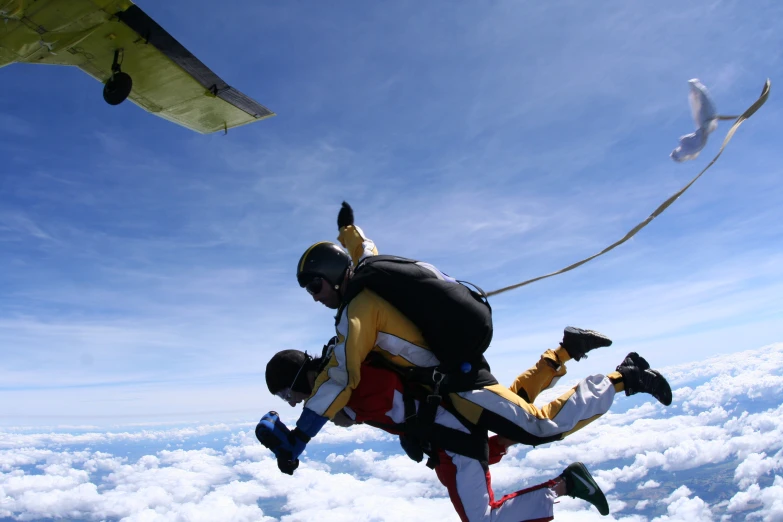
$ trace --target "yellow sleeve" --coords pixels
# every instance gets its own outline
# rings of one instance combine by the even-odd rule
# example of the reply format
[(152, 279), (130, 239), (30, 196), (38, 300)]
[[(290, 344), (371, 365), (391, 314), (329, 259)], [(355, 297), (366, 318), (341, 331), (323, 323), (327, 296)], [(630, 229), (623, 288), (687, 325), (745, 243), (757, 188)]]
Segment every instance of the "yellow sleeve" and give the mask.
[[(361, 365), (375, 345), (380, 327), (380, 312), (377, 300), (368, 292), (360, 292), (351, 302), (338, 323), (338, 331), (340, 342), (335, 346), (328, 365), (317, 377), (313, 391), (305, 406), (320, 415), (333, 419), (334, 415), (346, 406), (354, 389), (358, 386), (361, 378)], [(340, 330), (346, 332), (341, 335)]]
[(340, 229), (338, 239), (343, 247), (346, 248), (351, 256), (354, 266), (357, 266), (360, 261), (369, 256), (378, 255), (378, 251), (373, 241), (365, 236), (363, 232), (358, 226), (350, 225)]

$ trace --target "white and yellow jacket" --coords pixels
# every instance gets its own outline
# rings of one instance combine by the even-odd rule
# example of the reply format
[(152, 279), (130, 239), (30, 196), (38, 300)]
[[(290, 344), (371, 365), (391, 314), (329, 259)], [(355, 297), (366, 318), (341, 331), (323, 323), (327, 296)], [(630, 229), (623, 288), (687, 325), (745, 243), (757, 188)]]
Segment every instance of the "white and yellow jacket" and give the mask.
[[(448, 393), (453, 407), (468, 425), (475, 425), (524, 444), (535, 445), (558, 440), (590, 423), (608, 410), (616, 392), (622, 390), (622, 384), (615, 384), (609, 377), (618, 377), (620, 373), (590, 376), (560, 397), (541, 408), (530, 403), (541, 390), (549, 387), (566, 372), (564, 363), (570, 359), (566, 350), (560, 347), (545, 353), (535, 368), (521, 375), (510, 389), (496, 383), (467, 391)], [(312, 394), (304, 406), (317, 415), (331, 419), (346, 406), (360, 382), (362, 364), (373, 351), (398, 367), (433, 367), (441, 363), (427, 345), (420, 330), (398, 310), (374, 292), (365, 288), (352, 299), (347, 307), (341, 308), (336, 319), (338, 341), (324, 369), (317, 377)], [(375, 246), (358, 227), (348, 226), (340, 230), (339, 241), (351, 254), (354, 267), (367, 256), (379, 255)], [(525, 400), (517, 392), (521, 381), (529, 383), (524, 388), (529, 399)], [(544, 359), (555, 361), (561, 366), (556, 370)], [(530, 380), (531, 371), (537, 378)]]
[[(420, 330), (404, 315), (373, 291), (364, 289), (345, 307), (340, 310), (336, 319), (336, 329), (338, 341), (325, 368), (318, 376), (311, 397), (305, 402), (305, 407), (320, 415), (330, 418), (345, 407), (361, 379), (361, 365), (371, 352), (377, 352), (392, 363), (400, 367), (420, 366), (425, 367), (437, 366), (440, 362), (429, 349)], [(349, 251), (355, 267), (363, 258), (379, 254), (372, 240), (365, 237), (360, 227), (352, 225), (340, 229), (339, 242)]]

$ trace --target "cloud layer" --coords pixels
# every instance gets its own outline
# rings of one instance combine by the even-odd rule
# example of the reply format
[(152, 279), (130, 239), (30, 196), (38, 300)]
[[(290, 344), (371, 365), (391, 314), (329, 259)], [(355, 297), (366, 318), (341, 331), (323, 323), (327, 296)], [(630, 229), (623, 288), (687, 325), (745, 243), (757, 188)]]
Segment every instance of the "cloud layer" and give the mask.
[[(394, 438), (364, 425), (345, 430), (330, 424), (310, 446), (300, 468), (293, 477), (280, 474), (269, 452), (256, 441), (250, 425), (211, 424), (180, 427), (98, 431), (86, 427), (43, 431), (20, 427), (0, 432), (0, 518), (11, 520), (61, 519), (74, 520), (169, 521), (179, 520), (348, 521), (458, 520), (433, 472), (401, 455)], [(783, 343), (665, 369), (675, 387), (674, 404), (667, 409), (643, 396), (618, 397), (612, 412), (563, 441), (535, 448), (516, 446), (492, 469), (495, 492), (504, 493), (556, 476), (568, 463), (578, 460), (586, 464), (609, 497), (613, 519), (637, 522), (763, 520), (774, 521), (783, 517), (783, 366)], [(556, 507), (556, 516), (578, 521), (599, 520), (598, 513), (584, 503), (564, 496)], [(565, 384), (541, 396), (544, 401), (566, 389)], [(579, 368), (572, 363), (571, 375)]]

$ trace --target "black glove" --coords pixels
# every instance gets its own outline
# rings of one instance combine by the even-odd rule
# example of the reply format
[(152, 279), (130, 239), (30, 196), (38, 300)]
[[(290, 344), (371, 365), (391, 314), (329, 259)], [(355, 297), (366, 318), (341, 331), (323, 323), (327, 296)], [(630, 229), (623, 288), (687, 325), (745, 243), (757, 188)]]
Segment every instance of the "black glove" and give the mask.
[(338, 230), (346, 226), (354, 225), (354, 219), (353, 210), (349, 204), (345, 202), (343, 202), (337, 218)]
[(277, 461), (279, 470), (284, 473), (289, 475), (293, 475), (295, 470), (299, 467), (299, 459), (294, 460), (290, 460), (283, 458), (278, 458)]

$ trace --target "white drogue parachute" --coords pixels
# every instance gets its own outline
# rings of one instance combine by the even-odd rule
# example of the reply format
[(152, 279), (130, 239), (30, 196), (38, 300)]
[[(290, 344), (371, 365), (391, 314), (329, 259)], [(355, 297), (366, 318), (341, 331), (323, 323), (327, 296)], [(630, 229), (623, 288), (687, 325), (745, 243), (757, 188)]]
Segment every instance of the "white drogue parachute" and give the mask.
[(706, 145), (709, 134), (716, 130), (719, 120), (735, 120), (725, 137), (721, 146), (714, 158), (685, 186), (662, 203), (644, 220), (627, 232), (625, 236), (595, 254), (556, 271), (495, 290), (486, 293), (487, 296), (492, 296), (536, 282), (574, 269), (608, 252), (627, 241), (664, 211), (698, 180), (718, 159), (740, 125), (754, 114), (767, 101), (772, 83), (767, 79), (758, 99), (739, 116), (729, 116), (719, 115), (715, 105), (706, 87), (697, 79), (691, 79), (689, 97), (692, 115), (696, 125), (696, 132), (680, 137), (680, 143), (670, 155), (673, 160), (682, 162), (695, 159)]
[(694, 121), (696, 125), (696, 131), (680, 138), (679, 146), (672, 151), (671, 158), (679, 162), (695, 159), (707, 143), (708, 135), (716, 129), (718, 124), (718, 116), (716, 107), (706, 87), (697, 79), (689, 80), (690, 87), (689, 100)]

